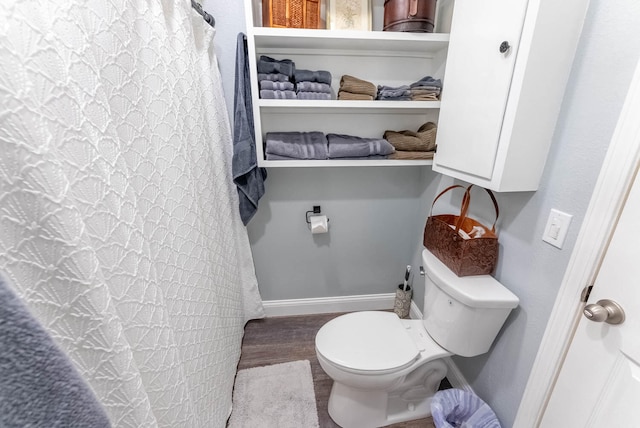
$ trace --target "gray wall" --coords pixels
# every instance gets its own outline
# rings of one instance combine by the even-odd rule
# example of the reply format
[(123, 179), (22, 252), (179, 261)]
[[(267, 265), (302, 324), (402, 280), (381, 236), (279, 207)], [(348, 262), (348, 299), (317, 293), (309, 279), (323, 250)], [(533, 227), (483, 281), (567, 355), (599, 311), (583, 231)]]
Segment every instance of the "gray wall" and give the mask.
[[(476, 392), (492, 406), (505, 427), (511, 426), (591, 195), (640, 51), (640, 4), (632, 0), (612, 2), (592, 0), (541, 185), (537, 192), (498, 194), (502, 217), (498, 225), (502, 253), (495, 277), (521, 298), (520, 307), (513, 313), (491, 351), (480, 357), (454, 359)], [(389, 292), (400, 279), (405, 264), (419, 265), (424, 220), (436, 192), (454, 181), (423, 168), (354, 168), (270, 169), (266, 192), (259, 211), (248, 227), (262, 296), (265, 300), (295, 298), (335, 296)], [(245, 28), (242, 2), (210, 0), (204, 5), (218, 20), (217, 46), (228, 104), (232, 105), (235, 35)], [(543, 242), (541, 236), (551, 207), (575, 215), (564, 247), (561, 251)], [(331, 233), (313, 237), (306, 228), (304, 212), (319, 203), (331, 219)], [(488, 219), (492, 210), (481, 193), (474, 193), (475, 216)], [(435, 206), (441, 212), (449, 212), (458, 202), (454, 194)], [(423, 289), (416, 281), (414, 300), (422, 307)]]
[[(388, 293), (393, 292), (402, 279), (405, 266), (411, 262), (420, 230), (416, 225), (420, 223), (421, 170), (426, 167), (358, 167), (354, 168), (316, 168), (298, 169), (280, 168), (270, 169), (267, 184), (267, 192), (254, 219), (249, 223), (248, 228), (261, 293), (264, 300)], [(323, 212), (330, 218), (328, 234), (311, 235), (305, 220), (305, 212), (314, 205), (321, 205)]]

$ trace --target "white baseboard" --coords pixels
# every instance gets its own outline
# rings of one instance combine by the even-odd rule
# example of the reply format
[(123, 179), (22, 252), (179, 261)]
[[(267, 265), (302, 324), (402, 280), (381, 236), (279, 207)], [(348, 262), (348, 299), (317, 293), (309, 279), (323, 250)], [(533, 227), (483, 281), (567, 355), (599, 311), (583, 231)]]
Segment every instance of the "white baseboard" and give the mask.
[(474, 391), (458, 368), (450, 357), (443, 358), (443, 360), (447, 366), (448, 370), (446, 377), (449, 381), (452, 387), (474, 393)]
[(393, 309), (395, 297), (395, 293), (385, 293), (383, 294), (314, 298), (263, 301), (263, 305), (266, 317), (287, 316), (329, 313), (361, 311), (366, 310), (388, 310)]
[(416, 303), (412, 300), (410, 309), (410, 313), (409, 317), (412, 319), (422, 319), (423, 314), (422, 313), (422, 312), (418, 307)]

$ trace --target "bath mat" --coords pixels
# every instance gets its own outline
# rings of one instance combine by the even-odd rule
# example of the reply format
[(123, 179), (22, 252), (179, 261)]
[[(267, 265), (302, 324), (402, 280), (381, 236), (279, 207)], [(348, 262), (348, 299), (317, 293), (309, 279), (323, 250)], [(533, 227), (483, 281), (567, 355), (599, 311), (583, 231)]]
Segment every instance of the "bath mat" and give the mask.
[(273, 365), (240, 370), (236, 377), (233, 395), (233, 408), (227, 428), (315, 428), (319, 427), (310, 363), (308, 360), (302, 360)]

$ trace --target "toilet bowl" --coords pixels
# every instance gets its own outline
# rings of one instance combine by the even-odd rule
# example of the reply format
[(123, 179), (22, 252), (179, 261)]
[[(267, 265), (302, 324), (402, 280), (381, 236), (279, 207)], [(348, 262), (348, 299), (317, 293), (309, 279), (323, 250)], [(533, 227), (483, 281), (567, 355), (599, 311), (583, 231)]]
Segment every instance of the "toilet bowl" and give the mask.
[(321, 366), (333, 382), (328, 405), (329, 414), (336, 423), (344, 428), (378, 427), (430, 416), (430, 403), (448, 369), (442, 358), (452, 355), (473, 356), (487, 352), (511, 310), (518, 305), (518, 298), (489, 275), (459, 278), (428, 251), (424, 250), (422, 255), (425, 272), (425, 297), (423, 318), (419, 320), (400, 320), (395, 313), (379, 311), (354, 312), (340, 316), (326, 323), (316, 334), (316, 353)]

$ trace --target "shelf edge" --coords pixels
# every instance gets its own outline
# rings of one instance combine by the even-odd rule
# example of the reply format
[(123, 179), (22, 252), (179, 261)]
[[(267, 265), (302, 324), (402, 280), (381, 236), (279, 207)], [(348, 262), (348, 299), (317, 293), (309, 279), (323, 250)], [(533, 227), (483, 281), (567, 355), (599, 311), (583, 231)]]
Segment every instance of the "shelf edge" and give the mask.
[(330, 160), (266, 160), (258, 161), (258, 166), (268, 168), (289, 168), (330, 167), (387, 167), (400, 166), (404, 167), (409, 166), (429, 166), (433, 164), (433, 160), (340, 160), (332, 159)]

